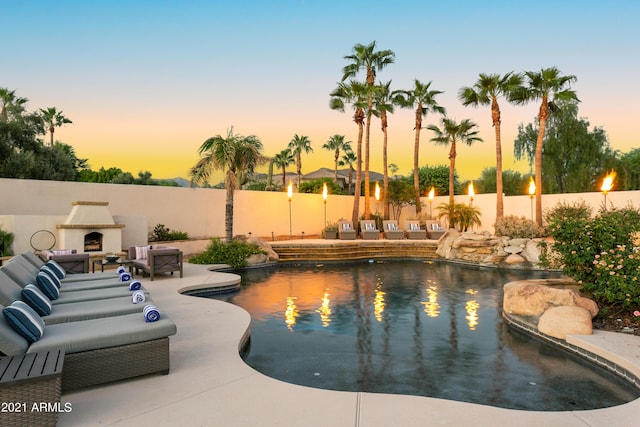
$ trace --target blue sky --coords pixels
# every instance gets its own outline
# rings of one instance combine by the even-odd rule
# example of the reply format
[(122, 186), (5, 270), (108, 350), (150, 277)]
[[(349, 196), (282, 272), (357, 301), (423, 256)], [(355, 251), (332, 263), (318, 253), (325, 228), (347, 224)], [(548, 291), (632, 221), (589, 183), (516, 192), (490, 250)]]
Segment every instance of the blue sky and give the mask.
[[(640, 67), (637, 46), (640, 39), (640, 3), (633, 1), (544, 1), (532, 2), (496, 1), (369, 1), (241, 1), (237, 2), (119, 1), (0, 1), (4, 15), (2, 36), (3, 57), (0, 63), (0, 87), (7, 87), (29, 99), (29, 110), (54, 106), (75, 122), (56, 131), (56, 138), (73, 146), (95, 168), (117, 166), (126, 171), (150, 170), (155, 178), (184, 176), (197, 159), (197, 147), (210, 136), (224, 134), (231, 125), (239, 133), (260, 136), (268, 156), (282, 150), (295, 133), (310, 136), (315, 155), (303, 157), (303, 174), (321, 166), (332, 167), (332, 154), (320, 147), (335, 132), (355, 142), (357, 134), (349, 113), (342, 114), (328, 109), (329, 93), (334, 88), (354, 44), (376, 41), (378, 49), (392, 49), (397, 61), (377, 76), (397, 89), (410, 88), (415, 77), (445, 92), (438, 100), (454, 119), (470, 118), (478, 123), (484, 143), (458, 149), (457, 169), (463, 178), (477, 178), (484, 167), (494, 166), (494, 136), (488, 108), (463, 108), (456, 96), (460, 87), (474, 84), (480, 72), (500, 73), (558, 66), (563, 73), (578, 76), (574, 88), (582, 101), (579, 114), (606, 131), (613, 147), (625, 152), (638, 147), (639, 131), (634, 125), (640, 111), (634, 100), (640, 99), (640, 89), (635, 83)], [(412, 167), (413, 119), (410, 110), (398, 110), (390, 120), (390, 161), (399, 165), (401, 174), (409, 173)], [(533, 104), (524, 107), (502, 106), (504, 168), (528, 171), (526, 162), (514, 162), (512, 152), (518, 124), (531, 122), (539, 107)], [(422, 131), (421, 164), (447, 164), (447, 150), (429, 143), (429, 131)], [(376, 122), (372, 127), (372, 170), (381, 170), (381, 133)], [(427, 116), (427, 125), (439, 118)]]

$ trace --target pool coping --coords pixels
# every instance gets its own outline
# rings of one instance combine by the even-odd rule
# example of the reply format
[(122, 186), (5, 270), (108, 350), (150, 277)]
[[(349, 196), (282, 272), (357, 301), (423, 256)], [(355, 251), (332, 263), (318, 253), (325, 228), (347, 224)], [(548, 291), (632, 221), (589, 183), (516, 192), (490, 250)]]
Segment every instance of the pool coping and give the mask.
[[(239, 348), (249, 331), (250, 317), (245, 310), (224, 302), (181, 295), (184, 290), (228, 285), (241, 279), (235, 274), (210, 271), (208, 266), (185, 265), (184, 279), (167, 276), (152, 281), (143, 278), (143, 283), (162, 312), (172, 318), (178, 327), (178, 334), (170, 338), (171, 372), (167, 376), (154, 375), (83, 390), (63, 395), (62, 401), (72, 404), (72, 411), (60, 414), (58, 426), (95, 425), (178, 425), (187, 422), (191, 425), (210, 425), (214, 423), (227, 426), (266, 425), (270, 426), (293, 425), (317, 426), (462, 425), (487, 426), (504, 425), (599, 426), (613, 427), (635, 425), (640, 419), (640, 399), (615, 407), (584, 411), (547, 412), (514, 410), (426, 397), (322, 390), (285, 383), (265, 376), (247, 366), (240, 357)], [(597, 348), (602, 354), (618, 354), (621, 345), (633, 356), (629, 362), (640, 371), (640, 338), (609, 332), (597, 331), (584, 345), (590, 352)]]

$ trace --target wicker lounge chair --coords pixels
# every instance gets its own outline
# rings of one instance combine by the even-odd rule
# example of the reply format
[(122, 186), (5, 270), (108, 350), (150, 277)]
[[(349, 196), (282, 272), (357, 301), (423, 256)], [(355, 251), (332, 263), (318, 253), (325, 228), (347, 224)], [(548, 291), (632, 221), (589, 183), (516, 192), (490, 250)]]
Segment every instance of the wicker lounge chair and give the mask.
[(344, 240), (356, 240), (357, 233), (353, 226), (352, 221), (338, 221), (338, 233), (339, 239)]
[(383, 234), (385, 239), (393, 240), (404, 239), (404, 234), (403, 230), (399, 229), (398, 224), (396, 220), (383, 220)]
[(405, 223), (405, 234), (406, 238), (414, 240), (419, 239), (426, 239), (427, 235), (426, 230), (420, 228), (420, 223), (416, 220), (406, 220)]
[(360, 220), (360, 231), (362, 239), (367, 240), (378, 240), (380, 232), (377, 228), (374, 220)]
[(441, 236), (445, 234), (446, 230), (443, 228), (441, 223), (437, 220), (426, 220), (426, 230), (428, 238), (434, 240), (438, 240)]

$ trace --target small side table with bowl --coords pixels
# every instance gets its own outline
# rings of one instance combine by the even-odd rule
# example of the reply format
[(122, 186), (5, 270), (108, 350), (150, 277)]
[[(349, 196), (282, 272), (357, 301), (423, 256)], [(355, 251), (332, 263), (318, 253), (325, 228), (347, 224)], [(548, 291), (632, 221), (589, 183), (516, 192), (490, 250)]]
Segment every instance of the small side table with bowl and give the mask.
[(132, 263), (130, 260), (121, 258), (119, 255), (113, 254), (106, 254), (103, 259), (97, 259), (93, 261), (92, 272), (95, 273), (96, 265), (100, 266), (101, 272), (104, 272), (104, 267), (109, 265), (118, 266), (127, 266), (130, 273), (132, 270)]

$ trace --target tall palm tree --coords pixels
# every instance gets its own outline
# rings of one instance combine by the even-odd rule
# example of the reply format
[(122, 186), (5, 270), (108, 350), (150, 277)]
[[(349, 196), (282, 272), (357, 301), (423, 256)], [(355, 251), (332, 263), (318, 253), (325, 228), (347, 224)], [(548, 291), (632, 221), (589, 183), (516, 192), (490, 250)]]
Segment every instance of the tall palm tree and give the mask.
[(273, 162), (275, 166), (282, 169), (282, 184), (284, 188), (286, 185), (286, 167), (294, 163), (295, 159), (293, 154), (289, 148), (284, 149), (273, 157)]
[(362, 147), (363, 131), (365, 119), (365, 110), (367, 107), (367, 88), (366, 84), (355, 81), (351, 81), (347, 84), (343, 83), (339, 83), (338, 87), (331, 92), (330, 104), (330, 108), (336, 110), (343, 112), (346, 104), (351, 104), (354, 111), (353, 119), (358, 127), (358, 132), (356, 153), (356, 178), (352, 219), (353, 223), (356, 224), (359, 217), (359, 210), (360, 192), (362, 177)]
[(214, 170), (221, 170), (225, 172), (226, 201), (225, 206), (225, 238), (228, 243), (233, 237), (233, 209), (234, 193), (238, 186), (239, 178), (246, 173), (251, 173), (257, 165), (264, 163), (265, 159), (262, 155), (263, 144), (256, 135), (244, 136), (233, 133), (233, 126), (228, 131), (226, 137), (219, 135), (209, 138), (199, 147), (198, 154), (202, 157), (190, 171), (192, 185), (206, 183)]
[(477, 125), (468, 119), (464, 119), (459, 124), (455, 120), (444, 117), (441, 119), (442, 129), (435, 125), (430, 125), (426, 128), (436, 133), (431, 141), (439, 145), (450, 145), (449, 160), (450, 160), (449, 179), (449, 204), (454, 205), (454, 184), (455, 162), (457, 155), (456, 147), (457, 143), (464, 143), (469, 146), (476, 142), (482, 142), (482, 140), (478, 135)]
[(393, 113), (396, 102), (395, 95), (390, 89), (391, 81), (385, 83), (381, 83), (375, 87), (373, 102), (374, 102), (373, 114), (380, 118), (381, 124), (381, 129), (383, 133), (383, 169), (384, 173), (383, 178), (383, 217), (389, 220), (389, 205), (387, 197), (388, 187), (388, 145), (388, 115)]
[(357, 73), (363, 69), (366, 73), (366, 85), (368, 89), (367, 94), (366, 122), (365, 135), (365, 202), (365, 219), (370, 219), (370, 178), (369, 174), (370, 130), (371, 117), (373, 109), (373, 96), (375, 83), (377, 72), (395, 61), (395, 55), (393, 51), (387, 50), (375, 51), (376, 43), (377, 42), (373, 41), (367, 45), (358, 44), (354, 45), (352, 54), (343, 57), (351, 62), (343, 68), (343, 73), (342, 82), (350, 78), (356, 77)]
[(535, 150), (535, 173), (536, 195), (536, 223), (542, 227), (542, 159), (544, 139), (547, 120), (550, 114), (558, 110), (556, 101), (571, 101), (580, 102), (575, 92), (569, 86), (578, 79), (573, 75), (563, 76), (557, 67), (542, 69), (538, 72), (525, 71), (526, 84), (512, 94), (512, 101), (517, 104), (523, 104), (533, 101), (540, 101), (538, 120), (539, 126)]
[(416, 203), (416, 214), (421, 212), (419, 177), (419, 157), (420, 135), (423, 119), (430, 112), (442, 114), (446, 114), (445, 108), (439, 105), (434, 97), (444, 92), (430, 89), (432, 81), (425, 84), (415, 79), (413, 89), (408, 91), (398, 91), (396, 98), (399, 105), (404, 108), (415, 108), (415, 118), (414, 165), (414, 187)]
[(348, 189), (349, 194), (352, 190), (352, 179), (354, 170), (353, 165), (357, 160), (356, 154), (350, 149), (345, 151), (339, 163), (340, 166), (349, 166)]
[(501, 219), (504, 215), (503, 192), (502, 167), (501, 132), (501, 114), (498, 101), (499, 97), (504, 96), (507, 100), (511, 99), (512, 94), (522, 86), (523, 78), (521, 74), (509, 72), (502, 76), (495, 74), (488, 74), (480, 73), (478, 80), (472, 87), (462, 87), (458, 93), (458, 97), (462, 102), (464, 106), (469, 106), (490, 105), (493, 126), (495, 130), (496, 148), (496, 217)]
[(28, 101), (28, 98), (16, 97), (15, 94), (15, 90), (10, 91), (8, 88), (0, 88), (0, 102), (2, 103), (2, 107), (0, 110), (0, 119), (7, 121), (9, 118), (9, 114), (11, 111), (13, 118), (18, 116), (25, 111), (25, 105)]
[(300, 188), (301, 180), (301, 172), (302, 168), (301, 155), (302, 152), (308, 154), (314, 150), (311, 146), (311, 142), (307, 136), (295, 134), (293, 138), (288, 145), (289, 150), (292, 152), (296, 159), (297, 171), (297, 188)]
[(48, 129), (50, 133), (50, 146), (53, 146), (54, 140), (54, 135), (55, 127), (60, 127), (65, 124), (69, 124), (73, 122), (63, 115), (61, 111), (57, 111), (56, 107), (50, 107), (46, 109), (39, 109), (42, 114), (42, 118)]
[(322, 148), (330, 151), (334, 151), (334, 181), (337, 185), (337, 174), (338, 164), (341, 152), (345, 152), (351, 149), (351, 141), (345, 141), (345, 135), (336, 135), (331, 136), (327, 142), (322, 146)]

